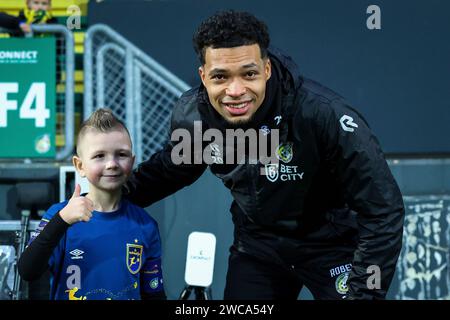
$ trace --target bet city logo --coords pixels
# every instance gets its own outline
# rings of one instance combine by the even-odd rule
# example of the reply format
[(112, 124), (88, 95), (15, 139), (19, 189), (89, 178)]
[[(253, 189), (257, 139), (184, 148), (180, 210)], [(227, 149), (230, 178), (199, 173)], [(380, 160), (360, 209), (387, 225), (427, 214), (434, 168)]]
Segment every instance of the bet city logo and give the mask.
[[(300, 172), (300, 171), (297, 165), (288, 165), (281, 163), (271, 163), (265, 165), (263, 173), (270, 182), (276, 182), (278, 179), (284, 182), (289, 181), (298, 181), (303, 179), (304, 172)], [(285, 163), (289, 163), (293, 158), (293, 142), (286, 142), (288, 143), (283, 143), (278, 146), (275, 153), (277, 159)]]

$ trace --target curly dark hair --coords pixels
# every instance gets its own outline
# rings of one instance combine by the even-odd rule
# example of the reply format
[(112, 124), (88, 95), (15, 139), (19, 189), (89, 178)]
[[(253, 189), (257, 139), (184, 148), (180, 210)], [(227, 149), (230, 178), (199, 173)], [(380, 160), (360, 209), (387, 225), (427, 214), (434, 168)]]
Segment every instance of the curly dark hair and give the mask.
[(267, 57), (267, 50), (270, 40), (267, 25), (253, 15), (247, 12), (239, 12), (232, 10), (218, 12), (201, 23), (193, 37), (193, 41), (194, 49), (202, 65), (205, 64), (205, 51), (207, 47), (218, 48), (230, 48), (245, 45), (259, 44), (261, 52), (261, 57)]

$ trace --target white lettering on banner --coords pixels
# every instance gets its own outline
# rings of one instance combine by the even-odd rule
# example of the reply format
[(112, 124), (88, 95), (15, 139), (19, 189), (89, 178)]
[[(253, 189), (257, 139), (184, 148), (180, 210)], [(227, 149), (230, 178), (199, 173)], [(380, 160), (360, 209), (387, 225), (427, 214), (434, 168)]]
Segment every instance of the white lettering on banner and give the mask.
[(0, 51), (0, 59), (11, 59), (30, 60), (36, 60), (38, 56), (38, 51)]
[(0, 83), (0, 127), (7, 127), (7, 111), (10, 110), (17, 110), (17, 101), (13, 100), (8, 100), (8, 93), (17, 93), (18, 91), (18, 83)]
[[(46, 98), (45, 94), (46, 90), (46, 83), (33, 83), (30, 88), (26, 96), (20, 109), (20, 118), (29, 119), (35, 119), (35, 127), (45, 127), (46, 119), (50, 119), (50, 110), (46, 108)], [(36, 101), (35, 105), (35, 109), (32, 109), (33, 101)]]
[[(36, 127), (46, 127), (46, 120), (50, 118), (50, 111), (46, 106), (46, 84), (42, 82), (35, 82), (37, 83), (32, 83), (21, 105), (19, 113), (19, 118), (24, 119), (34, 119)], [(8, 100), (8, 93), (19, 93), (19, 83), (0, 83), (0, 127), (8, 127), (7, 114), (7, 110), (17, 110), (18, 100)], [(34, 104), (35, 108), (32, 108)]]

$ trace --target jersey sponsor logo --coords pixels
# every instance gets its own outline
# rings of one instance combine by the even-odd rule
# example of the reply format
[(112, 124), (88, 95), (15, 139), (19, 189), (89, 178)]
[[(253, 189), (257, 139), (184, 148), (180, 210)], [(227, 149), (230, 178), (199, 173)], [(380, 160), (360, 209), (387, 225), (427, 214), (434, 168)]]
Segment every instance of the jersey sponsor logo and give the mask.
[(349, 132), (354, 132), (354, 128), (358, 128), (358, 125), (355, 123), (353, 118), (347, 115), (343, 115), (340, 119), (339, 121), (343, 130)]
[[(303, 179), (304, 172), (300, 172), (299, 167), (300, 166), (288, 165), (280, 163), (271, 163), (265, 165), (265, 174), (267, 179), (271, 182), (276, 182), (278, 179), (284, 182), (289, 181), (299, 181)], [(275, 154), (277, 158), (281, 161), (285, 163), (289, 163), (293, 158), (293, 142), (287, 142), (279, 145), (276, 150)]]
[(341, 274), (336, 278), (335, 285), (336, 291), (340, 294), (346, 294), (348, 291), (347, 281), (350, 273), (348, 272), (346, 272)]
[(265, 174), (267, 179), (271, 182), (276, 182), (279, 178), (282, 182), (291, 181), (299, 181), (303, 179), (304, 172), (300, 172), (298, 166), (294, 166), (279, 164), (281, 165), (275, 164), (266, 164), (265, 167)]
[(127, 242), (127, 252), (126, 257), (127, 267), (129, 271), (133, 274), (134, 274), (138, 273), (141, 268), (142, 264), (142, 257), (143, 247), (142, 245), (132, 244), (128, 244)]
[(279, 174), (278, 169), (278, 164), (266, 164), (265, 166), (265, 170), (266, 178), (271, 182), (275, 182), (278, 178)]
[(288, 143), (283, 143), (279, 145), (276, 151), (276, 156), (279, 160), (285, 162), (283, 163), (288, 163), (292, 160), (293, 156), (293, 143), (291, 142), (286, 142)]
[(71, 256), (71, 259), (83, 259), (83, 257), (84, 251), (83, 251), (79, 249), (75, 249), (69, 252)]

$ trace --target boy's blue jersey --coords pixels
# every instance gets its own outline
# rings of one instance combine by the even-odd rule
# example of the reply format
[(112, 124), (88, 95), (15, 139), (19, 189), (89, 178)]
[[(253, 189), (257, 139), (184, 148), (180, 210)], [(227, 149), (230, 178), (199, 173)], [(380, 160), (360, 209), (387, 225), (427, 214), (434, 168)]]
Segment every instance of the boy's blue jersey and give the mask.
[[(49, 265), (52, 276), (50, 299), (67, 300), (118, 299), (122, 300), (133, 299), (140, 299), (140, 292), (150, 293), (163, 290), (161, 264), (161, 246), (157, 223), (141, 208), (123, 199), (117, 211), (105, 213), (94, 211), (90, 221), (77, 223), (69, 227), (50, 258)], [(46, 213), (40, 224), (34, 239), (52, 217), (67, 205), (68, 201), (53, 205)]]

